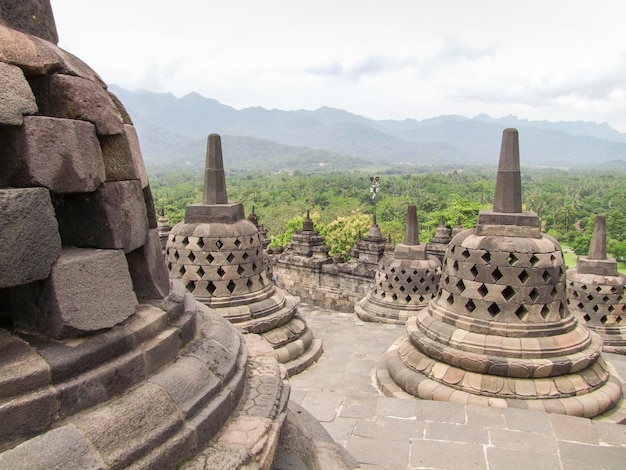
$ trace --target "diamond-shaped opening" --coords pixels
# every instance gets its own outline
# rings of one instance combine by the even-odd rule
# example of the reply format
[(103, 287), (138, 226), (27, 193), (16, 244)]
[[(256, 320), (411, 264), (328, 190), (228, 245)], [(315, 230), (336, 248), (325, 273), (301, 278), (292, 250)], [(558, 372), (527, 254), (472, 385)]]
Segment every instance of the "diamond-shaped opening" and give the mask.
[(607, 296), (604, 296), (602, 300), (603, 300), (604, 303), (606, 303), (611, 299)]
[(406, 270), (404, 269), (402, 269), (400, 273), (402, 274), (400, 275), (405, 275), (406, 274)]
[(253, 263), (252, 264), (252, 268), (253, 272), (256, 272), (257, 271), (257, 267), (258, 267), (256, 262), (255, 262)]
[(240, 265), (238, 265), (237, 272), (240, 276), (245, 272), (245, 269)]
[(412, 273), (414, 275), (418, 275), (419, 273), (419, 271), (415, 269), (414, 269)]
[(470, 270), (470, 272), (474, 278), (479, 274), (477, 273), (479, 273), (477, 268), (474, 264)]
[(222, 248), (224, 245), (224, 243), (222, 241), (218, 239), (216, 243), (216, 248), (217, 246), (218, 250)]
[(251, 256), (246, 252), (244, 252), (242, 256), (242, 257), (244, 261), (248, 259)]
[(587, 286), (586, 285), (582, 285), (581, 289), (584, 291), (588, 290), (587, 289)]
[(551, 262), (554, 266), (554, 262), (558, 259), (557, 258), (554, 254), (551, 254), (550, 257)]
[(455, 260), (452, 266), (453, 272), (454, 273), (456, 273), (458, 271), (459, 267), (458, 261)]
[(217, 269), (217, 274), (221, 277), (223, 277), (225, 273), (225, 272), (221, 266)]
[(485, 263), (489, 263), (491, 260), (491, 254), (489, 252), (485, 252), (481, 257), (485, 262)]
[(601, 286), (597, 286), (595, 290), (596, 290), (596, 292), (600, 293), (602, 291), (602, 287)]
[(246, 283), (247, 288), (250, 290), (253, 286), (253, 282), (251, 278), (249, 278)]
[(470, 313), (474, 311), (476, 307), (472, 300), (470, 299), (465, 305), (465, 309)]
[(577, 305), (577, 307), (580, 311), (581, 310), (584, 308), (584, 304), (581, 302), (580, 301)]
[(409, 278), (408, 276), (407, 281), (410, 285), (413, 281), (414, 280), (410, 277)]
[(514, 266), (518, 260), (517, 256), (513, 253), (510, 253), (508, 257), (507, 258), (507, 262), (508, 262), (510, 266)]
[(196, 286), (196, 282), (192, 280), (191, 280), (187, 282), (186, 285), (187, 290), (191, 291), (192, 292), (194, 291)]
[(523, 283), (521, 284), (525, 284), (530, 277), (530, 276), (526, 270), (524, 270), (518, 275), (518, 279)]
[(202, 237), (199, 237), (197, 241), (197, 246), (201, 249), (203, 248), (205, 244), (204, 241)]
[(454, 295), (450, 293), (449, 293), (446, 299), (446, 302), (450, 305), (452, 305), (454, 302)]
[(235, 282), (231, 280), (226, 286), (228, 290), (231, 294), (233, 293), (236, 287), (236, 286)]
[(238, 248), (242, 245), (242, 241), (238, 238), (236, 238), (234, 242), (235, 246)]
[(514, 289), (510, 286), (507, 286), (501, 293), (501, 294), (506, 301), (509, 301), (516, 293)]
[(183, 265), (182, 264), (179, 270), (179, 271), (181, 275), (181, 276), (185, 274), (186, 272), (186, 267)]
[(593, 299), (593, 297), (590, 293), (589, 296), (588, 294), (586, 298), (587, 300), (588, 301), (592, 301)]
[(547, 284), (550, 282), (551, 278), (551, 276), (549, 272), (548, 271), (544, 271), (542, 275), (542, 277), (545, 283)]
[(392, 296), (391, 295), (393, 301), (396, 301), (397, 299), (397, 294), (393, 293)]
[(213, 255), (209, 253), (206, 257), (206, 259), (210, 264), (213, 263), (214, 259), (216, 259), (212, 256)]
[(232, 262), (234, 259), (235, 258), (233, 254), (231, 253), (229, 253), (227, 257), (226, 256), (226, 261), (227, 259), (228, 263), (232, 263)]
[(617, 293), (617, 289), (614, 285), (612, 288), (611, 286), (611, 290), (610, 288), (612, 294), (616, 294)]
[(461, 254), (462, 257), (466, 259), (470, 257), (471, 255), (469, 251), (470, 250), (465, 249)]
[(188, 256), (188, 259), (193, 263), (195, 261), (196, 257), (193, 252), (190, 252)]
[(488, 313), (493, 317), (497, 316), (500, 312), (501, 310), (497, 304), (495, 303), (491, 303), (487, 309)]
[(622, 322), (623, 318), (621, 315), (618, 315), (615, 320), (617, 324), (620, 324)]
[(216, 289), (216, 287), (213, 282), (210, 281), (207, 286), (207, 290), (211, 296), (212, 295), (213, 295)]
[(530, 291), (529, 296), (534, 303), (540, 295), (538, 291), (534, 288)]
[(503, 276), (499, 269), (497, 267), (492, 271), (491, 276), (494, 281), (494, 282), (498, 282)]
[(551, 290), (551, 295), (553, 299), (557, 297), (558, 295), (558, 291), (556, 287), (557, 286), (553, 287), (552, 292)]
[(204, 269), (200, 266), (197, 271), (198, 276), (201, 278), (205, 275), (205, 273)]
[(515, 314), (518, 318), (518, 319), (523, 321), (527, 316), (528, 315), (528, 311), (524, 305), (520, 305), (516, 311), (515, 310)]
[(602, 324), (606, 324), (608, 320), (608, 318), (605, 314), (604, 316), (602, 316), (600, 320)]
[(427, 293), (431, 291), (431, 287), (428, 285), (427, 285), (424, 287), (424, 291)]
[(572, 298), (578, 298), (579, 296), (579, 295), (578, 291), (574, 290), (570, 292), (572, 293), (570, 294)]
[(417, 286), (413, 286), (412, 291), (414, 294), (417, 293), (418, 289)]
[(179, 255), (178, 251), (174, 251), (173, 257), (174, 255), (175, 260), (178, 260), (180, 257), (180, 253)]
[(456, 286), (460, 292), (463, 292), (465, 290), (465, 286), (463, 280), (459, 280), (456, 284)]
[(593, 306), (592, 310), (597, 313), (599, 309), (600, 309), (598, 305), (597, 304)]
[(383, 300), (386, 296), (386, 294), (383, 290), (381, 293), (381, 298), (383, 298)]
[(424, 302), (425, 298), (424, 296), (420, 295), (418, 299), (420, 303)]
[(488, 294), (488, 290), (486, 286), (484, 284), (480, 284), (482, 285), (478, 288), (478, 293), (483, 297), (484, 297)]
[(545, 305), (544, 305), (541, 310), (540, 313), (542, 317), (542, 318), (547, 319), (548, 316), (550, 312), (550, 309)]
[(407, 295), (405, 299), (407, 303), (410, 303), (412, 299), (413, 298), (409, 295)]
[(395, 273), (395, 268), (391, 268), (390, 271), (391, 273)]
[(536, 255), (533, 255), (529, 260), (532, 265), (532, 266), (536, 266), (537, 262), (538, 264), (540, 260)]
[(187, 236), (185, 236), (181, 241), (182, 246), (185, 247), (189, 244), (189, 241)]
[(586, 321), (584, 322), (588, 322), (590, 321), (592, 317), (588, 314), (585, 314), (583, 317), (583, 319)]
[(399, 290), (402, 292), (406, 291), (405, 290), (405, 287), (404, 286), (400, 286)]
[(607, 309), (610, 312), (608, 313), (613, 313), (615, 309), (614, 305), (609, 305)]
[(391, 280), (396, 283), (400, 281), (399, 280), (398, 276), (396, 276)]

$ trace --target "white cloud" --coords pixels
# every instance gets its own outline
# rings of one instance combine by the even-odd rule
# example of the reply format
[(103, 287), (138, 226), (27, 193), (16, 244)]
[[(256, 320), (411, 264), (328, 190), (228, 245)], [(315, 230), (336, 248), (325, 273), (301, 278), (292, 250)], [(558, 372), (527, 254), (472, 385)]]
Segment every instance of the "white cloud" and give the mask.
[(410, 0), (325, 0), (292, 2), (287, 0), (239, 1), (193, 0), (165, 1), (111, 0), (98, 5), (82, 0), (52, 0), (62, 46), (76, 54), (97, 70), (107, 82), (130, 88), (170, 91), (179, 96), (194, 91), (235, 107), (259, 106), (287, 109), (313, 109), (326, 105), (377, 118), (425, 118), (440, 114), (461, 114), (471, 116), (484, 112), (497, 116), (518, 114), (521, 118), (606, 121), (626, 133), (625, 91), (626, 49), (623, 32), (626, 4), (608, 1), (591, 2), (580, 0), (530, 0), (515, 3), (492, 0), (421, 2)]

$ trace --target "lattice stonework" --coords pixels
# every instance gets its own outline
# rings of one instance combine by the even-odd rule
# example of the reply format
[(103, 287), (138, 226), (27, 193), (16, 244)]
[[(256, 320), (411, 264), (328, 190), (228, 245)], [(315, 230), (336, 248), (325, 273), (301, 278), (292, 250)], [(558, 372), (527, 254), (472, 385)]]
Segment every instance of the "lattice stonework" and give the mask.
[(578, 317), (583, 319), (587, 327), (597, 328), (626, 326), (624, 310), (624, 285), (626, 278), (615, 276), (607, 276), (585, 275), (593, 282), (582, 282), (584, 276), (573, 272), (568, 274), (568, 299), (570, 308), (575, 312), (580, 311)]
[(182, 279), (188, 289), (196, 296), (200, 298), (213, 297), (227, 297), (250, 294), (263, 289), (268, 283), (265, 272), (262, 246), (258, 233), (246, 234), (235, 237), (201, 237), (182, 235), (175, 232), (176, 227), (170, 232), (166, 260), (172, 277)]
[(375, 278), (374, 286), (369, 295), (378, 301), (393, 304), (419, 305), (430, 300), (437, 292), (437, 287), (441, 274), (441, 270), (440, 266), (432, 263), (434, 265), (426, 268), (420, 268), (408, 266), (391, 266), (380, 262)]
[(565, 283), (565, 267), (561, 251), (557, 247), (545, 252), (495, 250), (473, 249), (460, 245), (449, 246), (443, 271), (437, 303), (443, 307), (458, 314), (483, 319), (503, 322), (544, 323), (557, 321), (567, 315)]

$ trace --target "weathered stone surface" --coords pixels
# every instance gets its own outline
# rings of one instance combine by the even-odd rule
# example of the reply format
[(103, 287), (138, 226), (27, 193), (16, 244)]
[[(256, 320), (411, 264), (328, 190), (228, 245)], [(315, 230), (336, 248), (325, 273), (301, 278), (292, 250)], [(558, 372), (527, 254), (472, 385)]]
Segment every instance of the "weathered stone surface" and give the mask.
[(145, 205), (146, 209), (146, 214), (148, 222), (148, 229), (156, 229), (158, 226), (158, 221), (154, 204), (154, 200), (152, 194), (150, 185), (146, 185), (142, 190)]
[(0, 61), (19, 66), (28, 74), (44, 74), (60, 67), (61, 63), (59, 56), (55, 53), (53, 45), (40, 39), (7, 27), (0, 23)]
[(170, 288), (169, 274), (163, 258), (159, 236), (158, 229), (149, 230), (146, 242), (143, 246), (127, 254), (127, 259), (135, 293), (140, 300), (147, 299), (163, 299), (169, 294)]
[(105, 183), (93, 193), (75, 194), (68, 194), (55, 198), (54, 203), (59, 223), (59, 229), (64, 246), (92, 247), (114, 249), (121, 248), (127, 253), (141, 247), (146, 240), (148, 227), (144, 197), (138, 180)]
[(0, 125), (21, 125), (23, 121), (23, 114), (35, 114), (38, 109), (35, 99), (29, 85), (24, 76), (22, 70), (18, 67), (0, 62), (0, 103)]
[(12, 335), (4, 329), (0, 329), (0, 356), (2, 359), (0, 362), (0, 399), (18, 395), (43, 387), (50, 383), (50, 373), (48, 364), (24, 341)]
[(142, 189), (148, 185), (147, 173), (143, 161), (136, 131), (132, 125), (125, 124), (123, 134), (105, 135), (99, 137), (103, 155), (107, 181), (115, 181), (136, 179), (140, 180)]
[(95, 124), (98, 135), (120, 134), (124, 131), (122, 118), (114, 103), (105, 88), (100, 84), (84, 78), (62, 74), (33, 77), (29, 79), (30, 84), (38, 103), (40, 113), (51, 116), (65, 118), (86, 120)]
[(61, 249), (61, 243), (52, 205), (50, 199), (49, 192), (43, 188), (9, 189), (0, 190), (0, 244), (3, 248), (0, 252), (0, 288), (15, 286), (28, 283), (46, 278), (50, 272), (51, 266), (58, 257)]
[(134, 126), (128, 124), (124, 124), (124, 131), (128, 142), (133, 165), (135, 172), (141, 183), (141, 188), (146, 188), (149, 183), (147, 173), (143, 159), (136, 130)]
[(0, 0), (0, 23), (8, 26), (12, 28), (41, 38), (56, 44), (58, 41), (58, 36), (51, 6), (49, 0), (22, 0), (18, 2), (7, 0)]
[(6, 452), (0, 454), (0, 468), (19, 470), (42, 470), (62, 468), (66, 470), (102, 470), (106, 468), (98, 455), (85, 438), (74, 426), (68, 425), (53, 430), (32, 439)]
[(26, 116), (22, 127), (0, 127), (0, 144), (5, 150), (4, 158), (0, 162), (0, 185), (21, 186), (44, 186), (56, 193), (85, 192), (93, 192), (105, 181), (105, 171), (100, 146), (96, 137), (94, 125), (88, 122), (39, 116)]
[(111, 327), (123, 321), (133, 314), (137, 303), (125, 258), (121, 250), (64, 249), (44, 285), (39, 302), (39, 310), (31, 303), (31, 307), (13, 319), (16, 324), (56, 338), (73, 337)]
[(109, 95), (112, 100), (116, 106), (123, 120), (123, 124), (133, 125), (133, 122), (131, 117), (127, 111), (124, 106), (116, 95), (109, 91)]

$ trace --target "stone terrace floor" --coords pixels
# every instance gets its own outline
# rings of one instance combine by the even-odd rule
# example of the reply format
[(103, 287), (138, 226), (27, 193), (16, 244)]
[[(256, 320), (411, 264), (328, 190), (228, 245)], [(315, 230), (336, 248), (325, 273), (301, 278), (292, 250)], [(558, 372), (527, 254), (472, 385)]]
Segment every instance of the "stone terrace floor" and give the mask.
[[(428, 468), (445, 469), (626, 469), (626, 426), (596, 422), (586, 419), (519, 409), (499, 409), (424, 400), (384, 397), (375, 385), (374, 370), (391, 344), (405, 333), (404, 326), (362, 322), (354, 315), (321, 309), (302, 303), (299, 308), (316, 337), (324, 341), (324, 353), (318, 363), (291, 379), (291, 398), (315, 416), (337, 442), (345, 447), (364, 469), (410, 469)], [(606, 359), (615, 366), (622, 378), (626, 377), (626, 357), (605, 353)]]

